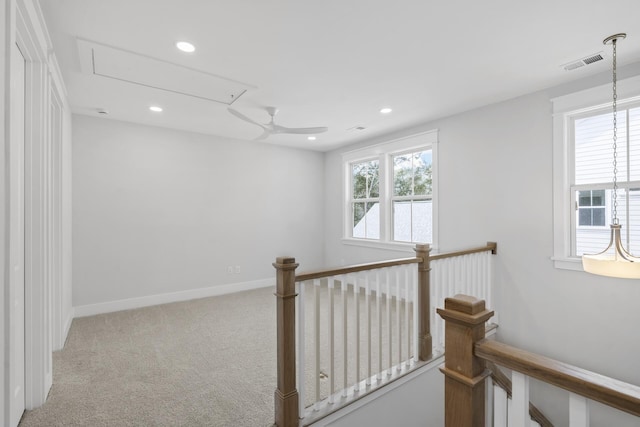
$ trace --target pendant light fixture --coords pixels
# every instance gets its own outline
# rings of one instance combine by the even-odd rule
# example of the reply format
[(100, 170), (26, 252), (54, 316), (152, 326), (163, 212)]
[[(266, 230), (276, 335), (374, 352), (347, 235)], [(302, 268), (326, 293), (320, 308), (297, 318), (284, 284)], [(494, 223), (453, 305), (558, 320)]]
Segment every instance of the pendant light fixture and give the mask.
[(617, 82), (616, 51), (617, 41), (626, 37), (626, 33), (619, 33), (606, 38), (603, 43), (612, 45), (613, 53), (613, 191), (612, 195), (613, 201), (613, 218), (610, 226), (611, 230), (611, 237), (608, 247), (602, 252), (595, 254), (583, 254), (582, 261), (584, 271), (594, 274), (612, 277), (627, 278), (640, 278), (640, 258), (631, 255), (623, 246), (621, 238), (621, 225), (617, 216), (617, 99)]

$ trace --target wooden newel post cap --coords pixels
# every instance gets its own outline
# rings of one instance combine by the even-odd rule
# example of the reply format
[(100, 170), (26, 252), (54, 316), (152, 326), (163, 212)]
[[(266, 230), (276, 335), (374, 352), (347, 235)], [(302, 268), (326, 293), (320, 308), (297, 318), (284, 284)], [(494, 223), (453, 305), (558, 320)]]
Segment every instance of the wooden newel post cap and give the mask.
[(427, 244), (416, 244), (414, 250), (414, 251), (419, 252), (429, 252), (431, 249), (430, 244), (426, 243)]
[(485, 302), (474, 297), (460, 294), (453, 297), (445, 298), (445, 308), (436, 310), (440, 316), (446, 320), (458, 323), (463, 323), (471, 325), (477, 325), (485, 322), (494, 315), (494, 312), (486, 309)]
[(276, 257), (276, 262), (272, 264), (276, 269), (293, 269), (297, 268), (299, 264), (296, 263), (294, 257)]

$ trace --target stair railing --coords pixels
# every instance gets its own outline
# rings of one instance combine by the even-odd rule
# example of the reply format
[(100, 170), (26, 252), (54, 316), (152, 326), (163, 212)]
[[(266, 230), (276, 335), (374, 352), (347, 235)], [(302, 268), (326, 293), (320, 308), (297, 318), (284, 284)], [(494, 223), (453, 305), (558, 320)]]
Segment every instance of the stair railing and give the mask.
[[(444, 324), (431, 328), (436, 314), (430, 303), (462, 291), (472, 292), (479, 297), (490, 299), (491, 254), (496, 254), (496, 243), (489, 243), (485, 247), (429, 256), (429, 245), (419, 244), (415, 247), (416, 257), (339, 268), (296, 275), (296, 258), (281, 257), (273, 264), (277, 271), (277, 388), (275, 392), (275, 424), (281, 427), (308, 425), (419, 367), (432, 358), (434, 346), (442, 351)], [(471, 287), (459, 288), (462, 282), (471, 283)], [(432, 329), (436, 336), (435, 340), (431, 337)]]
[(614, 379), (495, 341), (484, 339), (485, 323), (494, 313), (486, 309), (484, 301), (464, 295), (457, 295), (452, 298), (446, 298), (444, 308), (436, 310), (446, 322), (445, 365), (441, 370), (445, 376), (445, 427), (483, 427), (488, 424), (486, 411), (485, 380), (492, 372), (485, 367), (488, 361), (512, 370), (513, 387), (509, 427), (530, 426), (529, 397), (529, 377), (533, 378), (564, 389), (570, 392), (570, 422), (572, 427), (588, 427), (589, 421), (588, 398), (636, 416), (640, 417), (640, 387)]

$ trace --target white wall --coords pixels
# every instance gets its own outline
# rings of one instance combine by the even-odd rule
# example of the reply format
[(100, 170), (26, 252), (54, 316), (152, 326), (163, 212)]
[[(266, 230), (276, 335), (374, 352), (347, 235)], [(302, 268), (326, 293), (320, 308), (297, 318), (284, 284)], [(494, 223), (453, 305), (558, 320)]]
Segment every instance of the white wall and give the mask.
[[(555, 269), (550, 259), (553, 251), (552, 196), (552, 123), (550, 98), (568, 92), (607, 82), (608, 74), (559, 88), (535, 93), (440, 120), (406, 131), (401, 135), (439, 128), (439, 234), (441, 251), (481, 245), (488, 241), (498, 241), (496, 261), (496, 306), (500, 313), (499, 340), (635, 384), (640, 384), (639, 340), (640, 311), (636, 308), (640, 297), (640, 281), (604, 278), (580, 272)], [(402, 254), (388, 251), (347, 246), (340, 243), (342, 218), (341, 213), (340, 174), (341, 153), (354, 147), (327, 153), (325, 162), (326, 232), (326, 262), (331, 265), (396, 257)], [(556, 425), (567, 425), (568, 397), (559, 397), (567, 405), (559, 406), (555, 392), (541, 392), (537, 386), (532, 394)], [(592, 415), (592, 425), (640, 425), (639, 420), (598, 409)], [(640, 66), (626, 68), (640, 75)]]
[[(323, 265), (323, 157), (321, 153), (279, 147), (261, 142), (245, 142), (85, 116), (73, 115), (73, 303), (75, 307), (266, 279), (276, 279), (272, 264), (277, 256), (296, 256), (301, 270)], [(226, 266), (240, 266), (240, 274), (229, 274)]]
[[(375, 397), (370, 400), (368, 396), (341, 410), (312, 425), (316, 427), (350, 427), (354, 426), (383, 427), (393, 426), (404, 427), (433, 427), (444, 426), (444, 378), (435, 365), (426, 370), (422, 370), (418, 375), (410, 374), (411, 379), (405, 382), (405, 377), (397, 381), (403, 384), (396, 387), (395, 382), (385, 386), (384, 393), (379, 395), (374, 393)], [(438, 364), (444, 362), (439, 359)]]

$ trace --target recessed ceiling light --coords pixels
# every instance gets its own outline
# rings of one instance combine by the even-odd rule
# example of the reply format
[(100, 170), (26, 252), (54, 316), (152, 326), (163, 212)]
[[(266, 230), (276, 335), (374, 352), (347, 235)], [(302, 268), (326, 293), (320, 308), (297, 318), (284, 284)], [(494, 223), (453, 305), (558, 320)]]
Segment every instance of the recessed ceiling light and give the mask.
[(164, 109), (158, 106), (150, 106), (149, 109), (150, 110), (154, 112), (162, 112), (163, 110)]
[(316, 140), (316, 137), (314, 136), (310, 136), (307, 138), (309, 141), (313, 141)]
[(384, 114), (388, 114), (392, 112), (392, 109), (387, 107), (380, 109), (380, 113)]
[(188, 42), (182, 41), (176, 43), (176, 47), (180, 50), (184, 52), (191, 53), (195, 51), (195, 46), (192, 44)]

